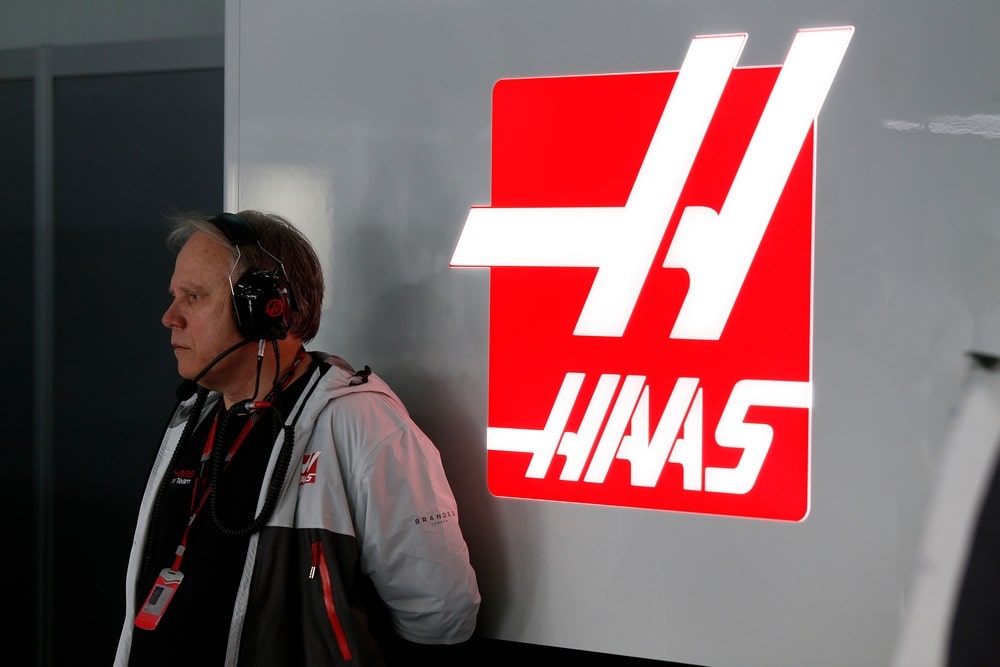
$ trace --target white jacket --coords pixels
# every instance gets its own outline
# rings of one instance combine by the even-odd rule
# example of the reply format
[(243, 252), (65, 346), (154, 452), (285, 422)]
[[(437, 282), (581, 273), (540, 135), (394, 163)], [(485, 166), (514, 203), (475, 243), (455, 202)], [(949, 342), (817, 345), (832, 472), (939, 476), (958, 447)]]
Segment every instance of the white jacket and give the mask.
[[(355, 575), (359, 571), (368, 578), (387, 609), (392, 629), (403, 639), (422, 644), (454, 644), (472, 637), (481, 598), (459, 523), (458, 508), (435, 446), (410, 418), (403, 404), (383, 380), (369, 371), (356, 372), (339, 357), (311, 352), (320, 363), (284, 424), (294, 424), (294, 446), (281, 494), (265, 527), (251, 537), (231, 625), (226, 665), (293, 665), (296, 659), (313, 664), (379, 664), (382, 658), (376, 646), (377, 614)], [(179, 404), (164, 434), (141, 503), (126, 576), (126, 614), (114, 665), (127, 666), (137, 606), (136, 589), (154, 500), (194, 403), (194, 396)], [(283, 432), (274, 444), (259, 503), (263, 501), (285, 437)], [(202, 415), (208, 415), (219, 395), (211, 393)], [(297, 600), (302, 609), (289, 614), (289, 600)]]

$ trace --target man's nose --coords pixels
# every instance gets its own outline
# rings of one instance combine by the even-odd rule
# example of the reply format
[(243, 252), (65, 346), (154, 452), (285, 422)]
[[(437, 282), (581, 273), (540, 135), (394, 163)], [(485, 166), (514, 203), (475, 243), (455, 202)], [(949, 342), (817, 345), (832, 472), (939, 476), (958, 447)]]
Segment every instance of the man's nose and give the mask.
[(172, 301), (163, 314), (161, 318), (161, 322), (163, 326), (169, 329), (182, 326), (183, 321), (177, 312), (176, 307), (176, 302)]

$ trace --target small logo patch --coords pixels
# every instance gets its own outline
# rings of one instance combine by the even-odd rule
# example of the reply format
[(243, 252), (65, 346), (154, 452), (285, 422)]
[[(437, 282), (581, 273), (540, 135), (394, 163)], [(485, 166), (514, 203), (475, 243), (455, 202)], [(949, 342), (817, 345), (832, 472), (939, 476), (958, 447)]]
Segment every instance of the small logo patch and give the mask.
[(309, 484), (314, 483), (316, 479), (318, 458), (321, 453), (320, 451), (306, 453), (303, 457), (300, 478), (300, 485)]

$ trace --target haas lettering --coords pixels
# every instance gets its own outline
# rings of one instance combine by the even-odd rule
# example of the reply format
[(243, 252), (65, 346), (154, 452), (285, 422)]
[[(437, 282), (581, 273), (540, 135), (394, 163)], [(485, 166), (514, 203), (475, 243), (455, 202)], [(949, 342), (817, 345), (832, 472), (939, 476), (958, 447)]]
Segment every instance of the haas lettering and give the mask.
[(702, 467), (703, 441), (702, 391), (697, 378), (679, 377), (659, 421), (650, 434), (649, 389), (644, 376), (604, 374), (599, 379), (578, 431), (566, 432), (565, 427), (585, 377), (584, 373), (567, 373), (542, 430), (490, 427), (487, 432), (488, 449), (532, 454), (525, 477), (545, 478), (556, 454), (565, 457), (560, 480), (603, 483), (615, 458), (631, 462), (631, 485), (651, 487), (656, 485), (666, 463), (682, 465), (684, 490), (737, 494), (745, 494), (753, 488), (772, 441), (772, 428), (765, 424), (746, 423), (745, 416), (751, 406), (794, 408), (811, 408), (811, 393), (809, 382), (746, 379), (735, 384), (715, 430), (715, 441), (719, 446), (743, 450), (738, 465), (732, 468)]

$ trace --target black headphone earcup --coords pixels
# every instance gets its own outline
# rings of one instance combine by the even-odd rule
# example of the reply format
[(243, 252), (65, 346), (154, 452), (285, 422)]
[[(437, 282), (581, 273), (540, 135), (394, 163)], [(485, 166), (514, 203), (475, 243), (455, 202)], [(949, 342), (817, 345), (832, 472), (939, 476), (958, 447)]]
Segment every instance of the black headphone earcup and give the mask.
[(279, 272), (256, 269), (247, 272), (241, 277), (233, 289), (234, 316), (238, 330), (245, 338), (253, 340), (268, 339), (285, 339), (289, 329), (291, 316), (291, 307), (289, 293), (286, 283)]

